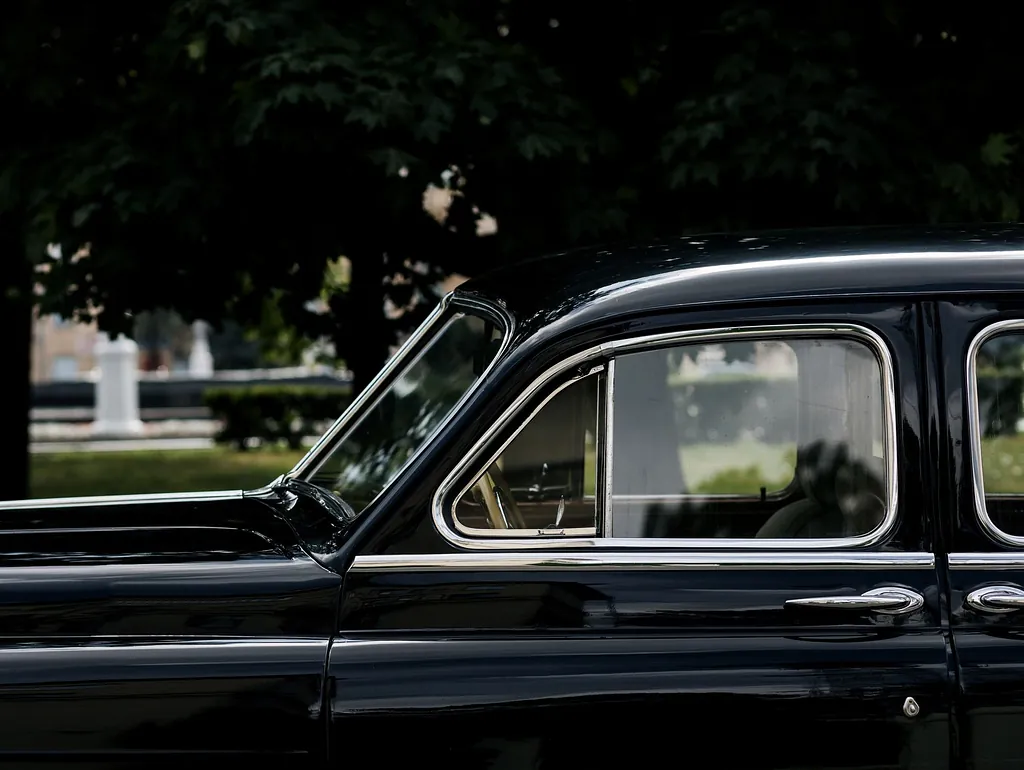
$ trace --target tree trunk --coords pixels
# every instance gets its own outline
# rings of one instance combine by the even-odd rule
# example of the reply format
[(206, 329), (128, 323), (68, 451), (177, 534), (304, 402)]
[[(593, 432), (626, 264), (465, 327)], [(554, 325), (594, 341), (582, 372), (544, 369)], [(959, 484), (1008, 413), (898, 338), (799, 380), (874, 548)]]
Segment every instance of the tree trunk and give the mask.
[(336, 326), (335, 348), (353, 374), (353, 396), (358, 395), (373, 379), (389, 357), (390, 347), (394, 340), (390, 324), (384, 315), (384, 259), (382, 254), (370, 252), (350, 256), (352, 272), (343, 315)]
[(21, 223), (13, 217), (0, 219), (0, 259), (5, 268), (0, 274), (0, 324), (6, 339), (4, 377), (7, 383), (2, 390), (3, 397), (4, 428), (0, 433), (0, 456), (4, 457), (6, 478), (0, 489), (0, 499), (25, 499), (29, 493), (29, 435), (31, 391), (31, 367), (33, 287), (31, 269), (26, 258)]

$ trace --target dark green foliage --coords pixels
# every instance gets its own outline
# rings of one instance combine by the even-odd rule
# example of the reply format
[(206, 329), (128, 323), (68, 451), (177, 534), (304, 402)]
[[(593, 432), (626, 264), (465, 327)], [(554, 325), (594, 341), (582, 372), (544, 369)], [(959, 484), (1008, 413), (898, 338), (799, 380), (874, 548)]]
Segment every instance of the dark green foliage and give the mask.
[[(589, 4), (511, 0), (384, 0), (339, 3), (326, 0), (159, 0), (117, 6), (86, 0), (8, 0), (0, 11), (0, 89), (7, 118), (0, 146), (0, 211), (15, 247), (3, 259), (42, 261), (45, 242), (62, 242), (66, 256), (89, 243), (89, 259), (52, 263), (43, 306), (66, 315), (102, 307), (102, 325), (127, 329), (138, 312), (166, 305), (191, 318), (259, 324), (268, 298), (274, 297), (283, 321), (313, 335), (328, 333), (361, 386), (381, 362), (396, 334), (421, 319), (432, 302), (430, 285), (448, 272), (476, 273), (504, 260), (591, 241), (716, 229), (1018, 219), (1022, 192), (1024, 115), (1018, 105), (1024, 71), (1016, 29), (979, 4), (884, 0), (704, 3), (685, 7), (639, 0), (605, 14)], [(444, 227), (421, 211), (421, 192), (453, 163), (466, 177)], [(308, 312), (305, 303), (319, 292), (325, 263), (343, 254), (354, 263), (350, 288), (332, 297), (328, 316)], [(498, 234), (477, 238), (474, 206), (498, 218)], [(412, 309), (400, 319), (384, 318), (384, 298)]]
[[(22, 0), (9, 4), (3, 82), (26, 121), (0, 183), (0, 207), (28, 204), (33, 237), (92, 246), (91, 258), (50, 271), (47, 304), (66, 313), (102, 305), (106, 326), (126, 325), (128, 315), (162, 304), (207, 319), (258, 321), (272, 292), (289, 322), (334, 335), (343, 348), (373, 347), (378, 358), (395, 331), (421, 318), (431, 297), (400, 322), (385, 321), (380, 309), (385, 294), (404, 307), (447, 271), (478, 272), (503, 259), (617, 236), (742, 227), (1016, 218), (1019, 210), (1022, 118), (1009, 96), (1024, 76), (1012, 31), (973, 6), (870, 0), (824, 4), (727, 2), (679, 9), (644, 0), (610, 15), (580, 4), (398, 0), (342, 4), (316, 0), (166, 0), (127, 7), (111, 21), (92, 3)], [(421, 191), (451, 164), (458, 164), (467, 181), (444, 228), (423, 213)], [(351, 290), (336, 297), (329, 319), (303, 309), (320, 288), (325, 262), (344, 253), (354, 261)], [(476, 238), (474, 204), (499, 218), (498, 236)]]
[(222, 427), (217, 436), (217, 442), (234, 445), (238, 449), (247, 449), (253, 441), (262, 444), (283, 444), (292, 449), (299, 448), (304, 437), (318, 435), (343, 412), (352, 398), (348, 388), (313, 386), (252, 386), (211, 388), (204, 395), (204, 401), (217, 419), (222, 421)]

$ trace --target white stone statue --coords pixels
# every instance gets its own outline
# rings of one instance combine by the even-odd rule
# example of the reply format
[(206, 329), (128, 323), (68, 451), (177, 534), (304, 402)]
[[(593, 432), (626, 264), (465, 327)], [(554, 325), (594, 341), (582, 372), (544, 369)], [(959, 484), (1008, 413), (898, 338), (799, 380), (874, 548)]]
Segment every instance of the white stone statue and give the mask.
[(204, 378), (212, 376), (214, 370), (213, 357), (210, 350), (208, 338), (210, 325), (200, 319), (192, 323), (193, 341), (190, 353), (188, 366), (190, 376), (198, 378)]
[(140, 419), (138, 379), (138, 346), (134, 341), (121, 335), (111, 341), (106, 333), (99, 333), (93, 351), (99, 372), (95, 388), (95, 413), (91, 432), (98, 436), (135, 436), (143, 433), (143, 425)]

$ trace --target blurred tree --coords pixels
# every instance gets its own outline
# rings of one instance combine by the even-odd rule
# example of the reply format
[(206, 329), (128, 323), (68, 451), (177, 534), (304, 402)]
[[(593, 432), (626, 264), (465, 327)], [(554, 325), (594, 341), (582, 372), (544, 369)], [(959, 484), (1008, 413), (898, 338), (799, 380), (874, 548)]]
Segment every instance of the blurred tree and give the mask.
[[(10, 251), (42, 255), (40, 242), (60, 241), (65, 255), (88, 243), (88, 259), (53, 262), (43, 303), (62, 314), (102, 307), (101, 325), (117, 330), (143, 310), (170, 306), (187, 317), (259, 324), (268, 297), (275, 296), (282, 320), (314, 338), (327, 333), (362, 385), (382, 361), (396, 332), (424, 317), (432, 283), (450, 271), (471, 274), (510, 257), (616, 236), (748, 227), (1017, 219), (1020, 209), (1023, 117), (1013, 95), (1024, 77), (1013, 24), (997, 24), (980, 4), (885, 0), (705, 3), (687, 9), (641, 0), (603, 14), (582, 3), (505, 0), (382, 0), (338, 4), (322, 0), (158, 0), (121, 7), (114, 17), (88, 0), (10, 0), (2, 9), (4, 113), (19, 116), (0, 153), (0, 207)], [(325, 264), (342, 253), (352, 261), (350, 283), (329, 297), (330, 314), (311, 313), (308, 302), (321, 291)], [(410, 311), (396, 319), (384, 315), (385, 301)]]
[[(4, 118), (0, 138), (0, 269), (0, 325), (5, 335), (5, 364), (11, 373), (3, 390), (5, 415), (2, 439), (9, 478), (0, 497), (19, 498), (27, 496), (32, 312), (36, 300), (33, 264), (44, 257), (48, 236), (53, 230), (49, 201), (62, 172), (56, 152), (81, 140), (79, 120), (85, 120), (91, 100), (87, 89), (78, 86), (108, 64), (103, 51), (90, 51), (88, 47), (115, 34), (116, 22), (108, 27), (109, 34), (96, 32), (101, 20), (84, 4), (66, 3), (49, 7), (31, 0), (13, 0), (0, 6), (0, 97)], [(83, 30), (78, 39), (60, 39), (65, 23)]]

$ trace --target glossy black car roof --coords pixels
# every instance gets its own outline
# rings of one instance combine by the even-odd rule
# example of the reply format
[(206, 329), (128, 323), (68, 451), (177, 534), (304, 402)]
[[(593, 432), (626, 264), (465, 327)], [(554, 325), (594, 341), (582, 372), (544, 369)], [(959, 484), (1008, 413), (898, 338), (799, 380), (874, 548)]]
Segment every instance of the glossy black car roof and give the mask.
[(636, 245), (581, 249), (523, 261), (468, 281), (458, 291), (502, 302), (526, 333), (554, 323), (563, 328), (670, 307), (718, 305), (751, 301), (817, 299), (842, 296), (916, 296), (998, 292), (1024, 289), (1024, 225), (999, 226), (837, 229), (687, 236)]

